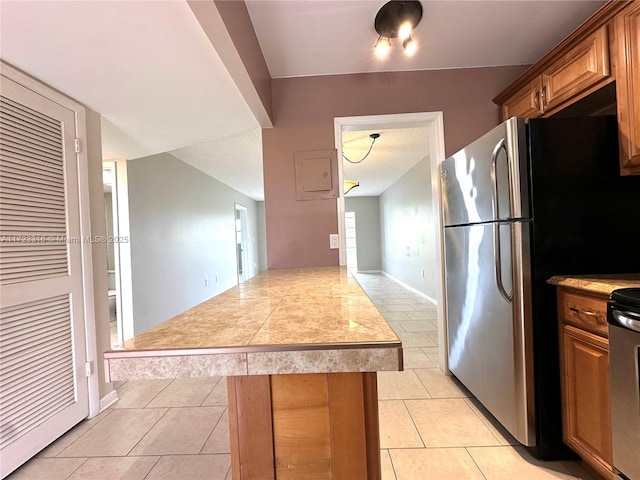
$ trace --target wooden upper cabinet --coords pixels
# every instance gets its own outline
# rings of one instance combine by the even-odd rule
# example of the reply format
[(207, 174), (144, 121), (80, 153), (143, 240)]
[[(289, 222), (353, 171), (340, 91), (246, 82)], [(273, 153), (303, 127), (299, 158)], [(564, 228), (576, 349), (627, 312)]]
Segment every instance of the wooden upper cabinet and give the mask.
[(506, 101), (502, 106), (503, 120), (513, 117), (536, 118), (542, 114), (540, 99), (542, 88), (541, 78), (539, 76)]
[(640, 174), (640, 2), (636, 1), (631, 3), (615, 17), (616, 73), (617, 108), (618, 116), (621, 174), (626, 175)]
[(529, 118), (554, 115), (599, 90), (597, 95), (584, 100), (594, 101), (593, 113), (612, 110), (614, 103), (613, 98), (608, 105), (597, 105), (608, 93), (603, 97), (601, 88), (615, 81), (615, 102), (618, 118), (620, 153), (620, 175), (640, 175), (640, 1), (610, 0), (588, 19), (576, 30), (493, 100), (497, 105), (501, 106), (504, 119), (514, 115)]
[(542, 73), (542, 83), (541, 100), (543, 111), (549, 111), (569, 100), (575, 99), (579, 95), (609, 77), (610, 73), (609, 60), (609, 47), (607, 29), (605, 25), (571, 49)]
[[(548, 62), (538, 70), (537, 75), (525, 85), (502, 101), (503, 120), (513, 116), (532, 118), (553, 114), (561, 108), (602, 86), (610, 81), (609, 43), (607, 25), (598, 29), (561, 55), (552, 56), (554, 60)], [(501, 101), (499, 97), (493, 101)]]

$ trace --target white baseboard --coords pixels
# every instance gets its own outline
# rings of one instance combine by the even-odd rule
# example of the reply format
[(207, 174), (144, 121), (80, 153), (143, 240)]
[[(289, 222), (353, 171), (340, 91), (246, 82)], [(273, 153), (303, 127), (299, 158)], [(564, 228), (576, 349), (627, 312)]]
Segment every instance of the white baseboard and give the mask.
[(384, 273), (380, 270), (358, 270), (357, 273), (368, 274), (370, 274), (379, 273), (377, 274)]
[(117, 402), (119, 398), (116, 390), (114, 389), (102, 398), (100, 400), (100, 413), (101, 413), (116, 402)]
[(405, 288), (411, 291), (419, 296), (423, 298), (433, 305), (437, 306), (437, 301), (431, 297), (415, 288), (401, 281), (384, 271), (381, 271), (382, 274), (394, 281)]

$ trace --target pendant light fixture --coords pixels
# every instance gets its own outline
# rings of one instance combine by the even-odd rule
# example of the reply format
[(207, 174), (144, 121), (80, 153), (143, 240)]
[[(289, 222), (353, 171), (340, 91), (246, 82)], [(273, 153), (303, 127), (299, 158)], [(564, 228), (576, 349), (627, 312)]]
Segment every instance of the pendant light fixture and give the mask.
[(359, 182), (352, 180), (344, 180), (344, 195), (345, 195), (352, 189), (359, 186)]
[(420, 1), (398, 0), (392, 0), (381, 7), (377, 13), (375, 18), (374, 25), (375, 29), (379, 36), (375, 46), (375, 53), (378, 58), (385, 58), (391, 48), (391, 38), (400, 38), (405, 54), (410, 56), (414, 54), (417, 49), (417, 45), (412, 36), (413, 31), (420, 21), (422, 17), (423, 10)]
[(350, 160), (344, 153), (344, 149), (342, 154), (344, 159), (345, 160), (350, 163), (354, 164), (358, 164), (362, 162), (368, 157), (372, 150), (373, 146), (378, 138), (380, 137), (380, 133), (373, 133), (368, 136), (372, 139), (372, 141), (367, 152), (363, 157), (362, 159), (355, 161)]

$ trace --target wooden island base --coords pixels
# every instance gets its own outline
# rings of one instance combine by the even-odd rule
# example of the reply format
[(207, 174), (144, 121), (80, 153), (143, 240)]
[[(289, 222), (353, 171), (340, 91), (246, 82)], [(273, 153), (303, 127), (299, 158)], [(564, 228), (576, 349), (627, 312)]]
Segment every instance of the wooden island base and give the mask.
[(381, 475), (376, 372), (360, 373), (330, 373), (255, 375), (228, 377), (228, 387), (232, 474), (234, 480), (260, 479), (295, 480), (314, 479), (379, 480)]

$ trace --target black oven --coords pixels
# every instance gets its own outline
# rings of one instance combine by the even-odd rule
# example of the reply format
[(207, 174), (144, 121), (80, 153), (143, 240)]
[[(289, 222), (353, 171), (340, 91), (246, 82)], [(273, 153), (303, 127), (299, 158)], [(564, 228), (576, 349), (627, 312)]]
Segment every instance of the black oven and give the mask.
[(640, 480), (640, 288), (618, 289), (612, 293), (608, 305), (611, 393), (613, 456), (614, 468), (620, 472), (618, 478), (626, 480)]

